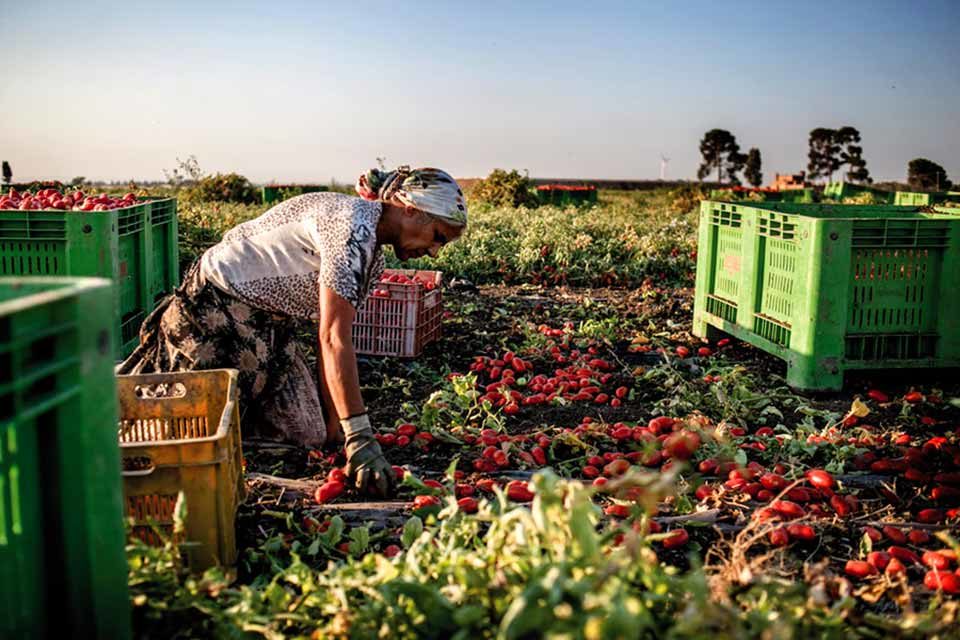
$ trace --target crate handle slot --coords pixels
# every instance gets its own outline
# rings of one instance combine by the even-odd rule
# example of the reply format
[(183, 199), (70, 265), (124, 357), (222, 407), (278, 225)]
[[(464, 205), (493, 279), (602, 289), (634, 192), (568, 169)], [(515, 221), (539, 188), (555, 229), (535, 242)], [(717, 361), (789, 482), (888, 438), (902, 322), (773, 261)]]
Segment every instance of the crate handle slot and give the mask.
[(136, 456), (123, 457), (124, 468), (126, 465), (127, 461), (135, 462), (146, 461), (148, 466), (138, 469), (123, 469), (122, 474), (125, 477), (143, 477), (152, 474), (157, 468), (152, 458), (148, 455), (136, 455)]
[[(144, 401), (181, 399), (187, 396), (187, 388), (182, 382), (175, 382), (171, 384), (165, 383), (136, 385), (134, 389), (134, 396), (137, 400)], [(162, 395), (156, 395), (159, 389), (163, 389)], [(167, 391), (168, 386), (170, 391)]]

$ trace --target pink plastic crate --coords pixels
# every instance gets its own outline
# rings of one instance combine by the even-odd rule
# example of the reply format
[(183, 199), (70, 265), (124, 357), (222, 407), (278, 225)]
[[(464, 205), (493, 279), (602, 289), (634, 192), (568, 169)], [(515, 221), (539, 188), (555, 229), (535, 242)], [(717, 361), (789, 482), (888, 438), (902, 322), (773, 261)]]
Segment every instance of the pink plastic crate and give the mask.
[(353, 328), (353, 340), (356, 353), (365, 355), (390, 356), (409, 358), (418, 356), (426, 345), (438, 339), (441, 335), (442, 313), (441, 272), (389, 269), (383, 275), (402, 274), (411, 279), (432, 283), (434, 288), (429, 290), (425, 285), (381, 282), (375, 284), (374, 290), (358, 311)]

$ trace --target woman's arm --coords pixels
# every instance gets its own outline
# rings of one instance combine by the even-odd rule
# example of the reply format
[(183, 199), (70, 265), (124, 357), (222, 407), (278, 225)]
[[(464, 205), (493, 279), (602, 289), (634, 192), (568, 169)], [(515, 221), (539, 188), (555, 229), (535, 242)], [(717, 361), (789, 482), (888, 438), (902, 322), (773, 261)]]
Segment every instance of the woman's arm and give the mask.
[(361, 395), (354, 347), (352, 341), (352, 326), (356, 313), (355, 309), (347, 300), (328, 287), (321, 287), (320, 296), (320, 315), (318, 336), (320, 352), (318, 361), (321, 387), (324, 402), (332, 418), (337, 421), (366, 412)]
[(392, 468), (383, 456), (364, 407), (360, 389), (355, 352), (352, 341), (352, 326), (356, 313), (354, 307), (344, 298), (329, 288), (321, 286), (319, 332), (321, 385), (339, 419), (339, 423), (343, 430), (345, 451), (347, 459), (347, 472), (359, 490), (381, 496), (389, 495), (393, 490), (395, 480)]

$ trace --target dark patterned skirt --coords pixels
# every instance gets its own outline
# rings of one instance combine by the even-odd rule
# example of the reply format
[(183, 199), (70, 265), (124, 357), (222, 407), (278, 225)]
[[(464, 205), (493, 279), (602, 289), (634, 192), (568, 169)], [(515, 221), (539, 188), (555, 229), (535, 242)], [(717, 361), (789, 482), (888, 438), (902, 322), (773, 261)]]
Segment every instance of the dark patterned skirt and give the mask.
[(140, 345), (117, 369), (117, 374), (132, 374), (232, 368), (238, 370), (242, 429), (245, 436), (287, 440), (314, 448), (322, 445), (326, 438), (326, 429), (314, 371), (308, 366), (296, 340), (297, 322), (253, 307), (220, 290), (200, 277), (199, 260), (189, 271), (180, 287), (157, 306), (140, 327)]

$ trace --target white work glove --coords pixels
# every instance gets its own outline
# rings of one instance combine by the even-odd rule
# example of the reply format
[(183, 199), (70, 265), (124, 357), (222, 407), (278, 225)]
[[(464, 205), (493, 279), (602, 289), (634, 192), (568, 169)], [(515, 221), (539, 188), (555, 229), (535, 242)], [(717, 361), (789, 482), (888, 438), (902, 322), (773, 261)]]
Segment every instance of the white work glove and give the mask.
[(346, 472), (353, 482), (356, 489), (364, 493), (380, 497), (386, 497), (394, 492), (395, 478), (392, 467), (386, 460), (375, 437), (368, 415), (363, 414), (340, 421), (345, 438), (345, 450), (347, 461)]

